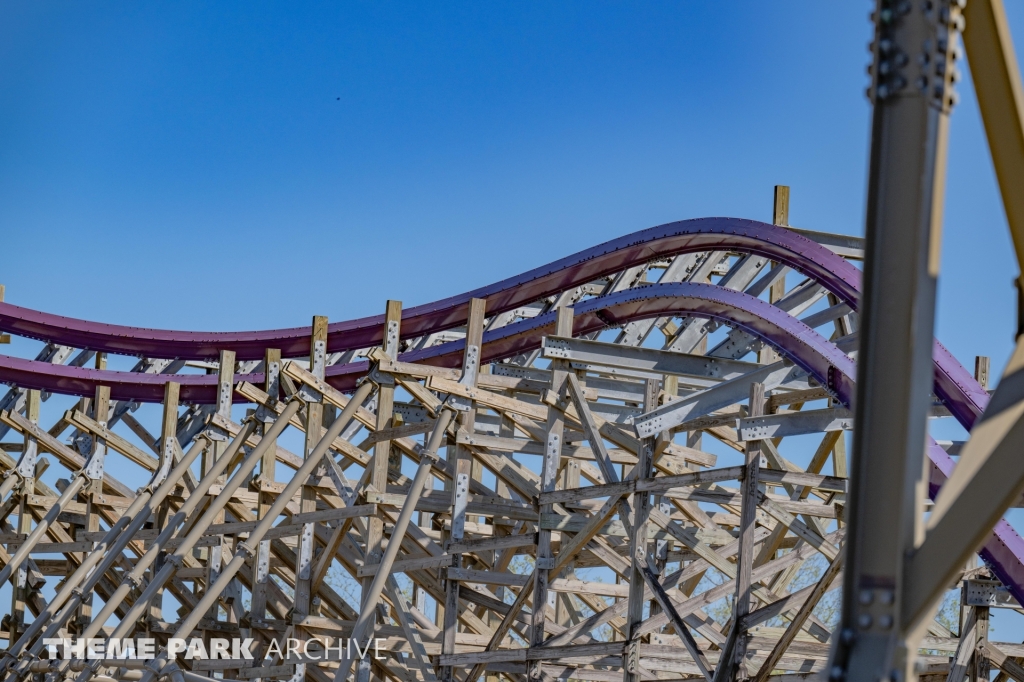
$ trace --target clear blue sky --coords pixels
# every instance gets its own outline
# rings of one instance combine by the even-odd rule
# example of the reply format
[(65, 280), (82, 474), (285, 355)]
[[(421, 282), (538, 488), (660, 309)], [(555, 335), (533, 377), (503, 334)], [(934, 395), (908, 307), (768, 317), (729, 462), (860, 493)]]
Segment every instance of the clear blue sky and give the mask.
[[(237, 329), (306, 324), (314, 313), (340, 319), (381, 312), (388, 296), (414, 305), (473, 288), (625, 233), (676, 219), (716, 215), (769, 219), (773, 184), (792, 185), (792, 224), (822, 230), (861, 234), (869, 124), (866, 98), (870, 1), (845, 2), (479, 3), (4, 3), (0, 8), (0, 270), (8, 301), (58, 313), (113, 322), (176, 328)], [(954, 116), (938, 336), (966, 363), (984, 353), (1001, 369), (1010, 349), (1014, 315), (1011, 280), (1016, 271), (970, 81)], [(1024, 35), (1024, 11), (1009, 2), (1016, 36)]]

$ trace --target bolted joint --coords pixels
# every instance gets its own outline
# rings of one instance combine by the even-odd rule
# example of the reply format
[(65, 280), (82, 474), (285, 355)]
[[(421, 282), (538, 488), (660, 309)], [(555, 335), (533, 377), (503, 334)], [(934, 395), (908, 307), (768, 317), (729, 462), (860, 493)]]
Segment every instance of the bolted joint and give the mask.
[(168, 563), (174, 566), (176, 570), (181, 569), (183, 565), (184, 560), (182, 556), (172, 554), (164, 556), (164, 563)]
[(395, 386), (396, 383), (394, 377), (389, 373), (381, 370), (379, 361), (374, 360), (371, 363), (370, 371), (366, 378), (378, 386), (391, 387)]
[(430, 460), (432, 464), (437, 464), (442, 460), (436, 451), (429, 451), (425, 449), (421, 449), (418, 454), (422, 458), (426, 458)]

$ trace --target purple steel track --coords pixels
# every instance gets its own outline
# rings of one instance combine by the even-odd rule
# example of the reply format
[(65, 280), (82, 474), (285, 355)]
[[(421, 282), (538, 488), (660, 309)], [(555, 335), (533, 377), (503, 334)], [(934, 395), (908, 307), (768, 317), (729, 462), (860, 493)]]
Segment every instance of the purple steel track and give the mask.
[[(783, 263), (821, 282), (844, 300), (856, 300), (861, 273), (842, 258), (797, 233), (763, 223), (735, 218), (707, 218), (670, 223), (624, 236), (513, 277), (476, 290), (404, 310), (400, 332), (405, 339), (456, 327), (466, 322), (470, 298), (486, 298), (488, 314), (500, 313), (641, 263), (682, 253), (720, 249), (757, 253)], [(284, 357), (308, 356), (310, 327), (250, 332), (195, 332), (160, 330), (97, 323), (44, 313), (0, 302), (0, 331), (79, 348), (129, 355), (190, 360), (215, 359), (221, 350), (235, 350), (238, 360), (261, 360), (266, 348), (279, 348)], [(328, 353), (379, 345), (383, 337), (383, 315), (329, 324)]]
[[(736, 218), (707, 218), (670, 223), (624, 236), (483, 288), (403, 311), (402, 338), (445, 330), (465, 323), (470, 298), (486, 298), (489, 314), (499, 313), (641, 263), (682, 253), (718, 249), (760, 254), (782, 263), (815, 280), (856, 310), (862, 273), (842, 257), (799, 234), (777, 226)], [(97, 323), (58, 316), (0, 303), (0, 330), (72, 347), (149, 357), (191, 359), (215, 358), (220, 350), (235, 350), (239, 360), (261, 358), (266, 348), (280, 348), (287, 358), (309, 354), (309, 328), (251, 332), (189, 332), (157, 330)], [(83, 369), (0, 356), (0, 381), (61, 393), (91, 396), (97, 384), (109, 385), (115, 398), (159, 402), (164, 379), (152, 375)], [(988, 396), (959, 363), (936, 341), (936, 391), (969, 429), (986, 404)], [(333, 352), (373, 346), (382, 340), (383, 315), (329, 325), (328, 350)], [(195, 402), (215, 401), (216, 376), (176, 376), (183, 385), (183, 398)], [(331, 367), (327, 378), (340, 389), (348, 386), (346, 378), (356, 367)]]
[[(403, 339), (451, 328), (465, 323), (470, 298), (486, 298), (488, 314), (496, 314), (641, 263), (687, 252), (725, 250), (754, 253), (781, 262), (819, 283), (856, 311), (859, 301), (860, 271), (840, 256), (797, 233), (768, 224), (732, 218), (709, 218), (671, 223), (622, 237), (487, 287), (405, 310), (402, 321)], [(638, 319), (683, 314), (719, 319), (764, 339), (830, 389), (843, 404), (850, 405), (854, 394), (854, 361), (810, 328), (768, 303), (736, 291), (705, 284), (683, 283), (643, 287), (581, 302), (575, 306), (574, 334), (583, 334)], [(280, 348), (287, 358), (309, 354), (309, 328), (257, 332), (213, 333), (154, 330), (96, 323), (58, 316), (0, 303), (0, 330), (55, 343), (99, 351), (164, 358), (200, 359), (216, 357), (220, 350), (235, 350), (239, 359), (259, 359), (266, 348)], [(0, 356), (0, 381), (64, 394), (91, 395), (99, 384), (111, 386), (111, 398), (160, 402), (167, 376), (85, 369)], [(934, 347), (935, 391), (963, 426), (969, 430), (988, 403), (988, 395), (968, 372), (937, 340)], [(1024, 540), (1002, 519), (980, 553), (1018, 600), (1024, 603)], [(490, 361), (537, 348), (543, 335), (554, 325), (553, 313), (485, 333), (483, 361)], [(382, 338), (383, 315), (333, 324), (329, 326), (328, 350), (334, 352), (377, 345)], [(212, 402), (215, 398), (215, 375), (175, 375), (184, 402)], [(454, 342), (403, 355), (401, 360), (447, 366), (461, 363), (463, 342)], [(933, 465), (930, 489), (933, 497), (956, 464), (943, 449), (931, 440), (927, 451)], [(369, 369), (364, 362), (328, 368), (327, 379), (335, 387), (346, 391)], [(241, 377), (253, 382), (263, 381), (260, 374)]]

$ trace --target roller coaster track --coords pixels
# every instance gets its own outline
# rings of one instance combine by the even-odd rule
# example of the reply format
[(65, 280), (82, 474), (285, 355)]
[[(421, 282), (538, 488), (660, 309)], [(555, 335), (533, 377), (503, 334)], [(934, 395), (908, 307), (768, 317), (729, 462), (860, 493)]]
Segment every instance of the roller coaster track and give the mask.
[[(721, 217), (674, 222), (624, 236), (535, 269), (528, 272), (464, 294), (403, 310), (395, 339), (385, 338), (389, 329), (385, 315), (329, 324), (320, 336), (324, 353), (319, 363), (293, 363), (285, 373), (295, 385), (304, 383), (312, 395), (326, 398), (332, 391), (338, 392), (334, 403), (340, 410), (346, 399), (339, 396), (352, 393), (367, 378), (383, 387), (392, 385), (387, 377), (392, 376), (427, 412), (422, 418), (438, 420), (449, 412), (445, 396), (458, 396), (459, 385), (452, 385), (462, 367), (463, 387), (475, 381), (475, 371), (467, 372), (465, 368), (472, 363), (492, 365), (492, 375), (538, 381), (558, 376), (559, 356), (550, 352), (550, 339), (571, 336), (576, 339), (589, 339), (602, 347), (650, 347), (654, 338), (664, 336), (664, 352), (693, 359), (696, 355), (709, 358), (716, 367), (731, 362), (744, 368), (740, 373), (721, 384), (720, 377), (705, 383), (691, 383), (677, 398), (686, 404), (691, 393), (709, 392), (736, 381), (737, 384), (757, 383), (774, 361), (772, 353), (778, 354), (782, 366), (795, 368), (803, 377), (790, 386), (766, 387), (772, 395), (785, 395), (786, 390), (818, 391), (815, 398), (828, 400), (828, 410), (850, 408), (855, 394), (855, 361), (852, 356), (856, 350), (856, 311), (859, 303), (861, 271), (845, 257), (810, 238), (815, 234), (748, 220)], [(4, 423), (22, 432), (25, 438), (38, 440), (44, 450), (57, 448), (43, 441), (17, 416), (17, 396), (32, 391), (91, 398), (109, 389), (109, 398), (116, 402), (110, 413), (122, 415), (136, 408), (138, 403), (166, 401), (166, 384), (173, 380), (180, 388), (178, 398), (201, 420), (206, 419), (206, 427), (192, 429), (184, 439), (179, 428), (178, 440), (185, 449), (194, 438), (203, 438), (211, 429), (237, 440), (238, 429), (227, 429), (225, 422), (230, 422), (230, 405), (224, 401), (251, 404), (257, 394), (250, 388), (267, 384), (265, 363), (262, 362), (268, 349), (279, 349), (282, 357), (308, 359), (318, 339), (316, 327), (251, 332), (191, 332), (136, 328), (71, 319), (0, 302), (0, 331), (44, 342), (51, 351), (54, 348), (80, 349), (84, 353), (110, 353), (143, 358), (136, 372), (83, 368), (84, 362), (64, 364), (72, 354), (65, 352), (61, 361), (0, 356), (0, 379), (15, 388), (0, 407), (7, 410)], [(538, 630), (536, 626), (531, 630), (509, 623), (507, 628), (519, 627), (520, 636), (532, 644), (528, 651), (554, 651), (557, 645), (572, 640), (596, 648), (593, 662), (574, 664), (568, 655), (527, 657), (521, 660), (501, 652), (508, 649), (508, 642), (493, 641), (485, 648), (496, 653), (490, 659), (481, 654), (474, 659), (476, 649), (457, 649), (452, 622), (439, 614), (433, 624), (421, 613), (398, 617), (407, 636), (410, 628), (419, 630), (424, 637), (434, 637), (437, 630), (453, 632), (450, 643), (442, 643), (438, 654), (431, 654), (427, 665), (425, 655), (414, 643), (409, 658), (373, 665), (373, 675), (402, 679), (405, 671), (415, 670), (421, 679), (450, 676), (452, 670), (469, 670), (472, 675), (505, 675), (517, 680), (525, 672), (541, 666), (553, 674), (569, 674), (564, 670), (574, 666), (581, 679), (614, 679), (602, 676), (616, 668), (609, 662), (607, 651), (620, 651), (585, 639), (589, 631), (578, 624), (587, 619), (585, 609), (562, 619), (561, 615), (569, 606), (558, 606), (550, 611), (547, 629), (539, 627), (541, 638), (530, 640)], [(990, 398), (984, 387), (937, 341), (933, 345), (935, 413), (952, 415), (968, 431), (983, 412)], [(489, 409), (507, 421), (511, 414), (534, 414), (533, 421), (504, 426), (503, 438), (517, 429), (529, 433), (530, 427), (545, 431), (543, 413), (547, 415), (549, 434), (557, 421), (555, 402), (565, 398), (564, 389), (553, 391), (557, 396), (540, 394), (539, 402), (530, 402), (535, 408), (528, 408), (525, 402), (516, 402), (516, 389), (512, 384), (504, 391), (490, 388), (497, 393), (470, 392), (463, 398), (483, 413)], [(991, 572), (1018, 602), (1024, 603), (1024, 541), (1006, 521), (1000, 521), (980, 553)], [(671, 620), (676, 634), (659, 634), (657, 642), (670, 641), (685, 653), (685, 662), (677, 664), (688, 672), (706, 672), (698, 659), (733, 645), (717, 640), (722, 636), (706, 623), (698, 627), (693, 614), (701, 612), (696, 606), (683, 616), (698, 635), (701, 651), (696, 656), (686, 639), (694, 640), (687, 630), (686, 637), (678, 630), (686, 628)], [(397, 449), (430, 471), (429, 457), (420, 455), (431, 448), (428, 441), (421, 445), (399, 444), (398, 439), (409, 440), (406, 434), (425, 434), (426, 429), (407, 428), (407, 432), (385, 420), (379, 423), (367, 412), (354, 426), (338, 432), (339, 438), (352, 440), (361, 425), (367, 435), (399, 428), (380, 438), (386, 444), (393, 438)], [(600, 419), (618, 424), (618, 436), (608, 437), (617, 446), (629, 450), (623, 443), (629, 440), (624, 433), (637, 430), (630, 438), (639, 438), (645, 415), (669, 411), (678, 396), (670, 395), (660, 407), (649, 405), (619, 411), (627, 415), (623, 421), (606, 415)], [(470, 452), (481, 460), (484, 469), (491, 471), (500, 485), (497, 488), (519, 491), (505, 494), (510, 499), (530, 503), (520, 477), (530, 474), (510, 472), (504, 479), (502, 465), (487, 445)], [(930, 493), (934, 497), (956, 463), (943, 447), (929, 438), (927, 456), (931, 459)], [(227, 373), (236, 389), (232, 395), (224, 395), (225, 370), (208, 374), (159, 373), (179, 371), (186, 362), (215, 368), (226, 350), (241, 363), (239, 371)], [(28, 641), (22, 641), (16, 655), (3, 664), (9, 680), (16, 670), (20, 676), (31, 671), (54, 671), (35, 660), (40, 648), (31, 649)], [(350, 607), (324, 583), (314, 587), (312, 594), (319, 594), (336, 618), (352, 619), (357, 611), (363, 620), (374, 617), (371, 604), (370, 616), (357, 603)], [(702, 431), (722, 439), (722, 432), (714, 430), (729, 424), (728, 419), (714, 422), (715, 415), (721, 415), (722, 406), (691, 414), (683, 430), (697, 437)], [(463, 621), (462, 631), (481, 634), (485, 625), (500, 632), (495, 619), (502, 614), (487, 611), (481, 594), (474, 594), (477, 615)], [(602, 371), (596, 366), (578, 363), (574, 366), (584, 385), (588, 376), (600, 387), (603, 379), (633, 381), (652, 374)], [(383, 527), (395, 524), (401, 526), (394, 514), (371, 514), (364, 520), (367, 544), (357, 550), (373, 555), (373, 537), (379, 542)], [(825, 528), (819, 521), (794, 521), (789, 536), (790, 547), (806, 546), (812, 537), (822, 539)], [(451, 605), (461, 598), (457, 589), (452, 603), (451, 588), (414, 576), (420, 568), (408, 568), (418, 591), (428, 593), (437, 602)], [(337, 452), (340, 461), (369, 467), (368, 471), (381, 472), (373, 468), (356, 445), (331, 445), (332, 451)], [(197, 582), (194, 596), (181, 584), (169, 588), (176, 600), (185, 605), (210, 592), (211, 582), (205, 582), (201, 592)], [(784, 649), (788, 634), (779, 636), (775, 644), (750, 645), (751, 661), (771, 660), (772, 647)], [(794, 662), (801, 655), (780, 651), (766, 672), (796, 669)], [(305, 674), (310, 679), (322, 679), (331, 673), (329, 667), (311, 665), (288, 668), (296, 677)], [(519, 599), (524, 601), (534, 583), (509, 578), (506, 569), (493, 569), (502, 574), (495, 584), (522, 586)], [(434, 465), (433, 476), (451, 481), (459, 479), (450, 455), (447, 465)], [(814, 618), (807, 613), (788, 612), (791, 624), (803, 619), (794, 627), (814, 630)], [(227, 619), (235, 623), (264, 619), (264, 614), (242, 614), (241, 619), (221, 600)], [(488, 499), (502, 494), (487, 487), (478, 476), (470, 493)], [(593, 484), (615, 484), (615, 474), (607, 470), (590, 472)], [(323, 545), (324, 550), (341, 552), (341, 542), (314, 534), (313, 545)], [(571, 327), (557, 334), (559, 308), (572, 308)], [(93, 438), (116, 450), (118, 446), (106, 430), (107, 427), (94, 427)], [(455, 517), (460, 513), (457, 495), (449, 508), (435, 512), (451, 515), (447, 533), (456, 525)], [(760, 442), (773, 452), (779, 443), (769, 446), (772, 441), (732, 441), (732, 447), (740, 450)], [(708, 350), (708, 335), (723, 327), (728, 332), (721, 342)], [(395, 602), (394, 584), (379, 589), (387, 589), (387, 601), (392, 604), (392, 613), (408, 610)], [(472, 434), (464, 448), (470, 447), (474, 422), (459, 411), (460, 428)], [(66, 420), (65, 430), (69, 425), (77, 429), (76, 433), (87, 431), (88, 417)], [(265, 414), (272, 409), (280, 410), (287, 404), (275, 396), (261, 407)], [(570, 420), (578, 420), (586, 403), (578, 396), (574, 413), (571, 409), (564, 414)], [(9, 514), (23, 489), (5, 490)], [(692, 515), (688, 522), (704, 523), (706, 514), (689, 506), (684, 512)], [(555, 490), (543, 471), (537, 473), (541, 493)], [(344, 500), (347, 482), (335, 476), (333, 484), (336, 495)], [(670, 372), (661, 374), (661, 392), (672, 394)], [(687, 549), (682, 541), (680, 552), (696, 551), (690, 560), (705, 556), (708, 546)], [(297, 613), (310, 614), (308, 581), (305, 586), (307, 603), (296, 603)], [(624, 656), (626, 668), (644, 659), (643, 651), (631, 662), (629, 650), (615, 654)], [(798, 488), (789, 487), (795, 510), (803, 509)], [(284, 674), (272, 664), (265, 662), (264, 677), (274, 677)], [(822, 655), (807, 656), (808, 663), (816, 671), (824, 664)], [(600, 451), (604, 448), (586, 437), (596, 461), (601, 464)], [(741, 507), (734, 494), (725, 506), (727, 513), (734, 513)], [(836, 498), (826, 496), (826, 505), (841, 519), (842, 509), (836, 507)], [(323, 526), (317, 530), (326, 534), (348, 532), (349, 528)], [(241, 510), (230, 508), (237, 524), (251, 520)], [(600, 620), (593, 598), (585, 602), (594, 614), (588, 618), (597, 623)], [(683, 528), (679, 523), (666, 530), (678, 542)], [(352, 572), (357, 566), (351, 558), (338, 558), (342, 566)], [(751, 354), (763, 356), (762, 365), (741, 362)], [(253, 592), (255, 569), (246, 574), (245, 587)], [(787, 530), (778, 525), (777, 549), (783, 546)], [(466, 342), (475, 325), (479, 328), (480, 343)], [(544, 543), (549, 541), (537, 540), (535, 556), (541, 556), (548, 551)], [(550, 359), (554, 364), (548, 369), (533, 366), (536, 360)], [(357, 575), (363, 582), (364, 599), (373, 576)], [(370, 499), (358, 489), (345, 506), (353, 506), (359, 497)], [(835, 331), (828, 338), (818, 331), (822, 326), (834, 325)], [(602, 410), (601, 398), (590, 397), (590, 409)], [(488, 566), (481, 556), (465, 560), (475, 566)], [(222, 422), (211, 422), (208, 416), (215, 405)], [(669, 475), (665, 469), (647, 474), (651, 481), (659, 481), (658, 475)], [(608, 544), (593, 548), (596, 557), (603, 551), (607, 560)], [(132, 601), (139, 603), (137, 594), (123, 596), (125, 607)], [(809, 312), (817, 301), (826, 300), (826, 308)], [(649, 620), (659, 611), (668, 611), (664, 604), (650, 610)], [(505, 403), (493, 396), (502, 395), (517, 405), (502, 407)], [(260, 428), (269, 429), (274, 416), (264, 418)], [(703, 427), (692, 420), (703, 417), (713, 420)], [(771, 604), (771, 599), (759, 594), (762, 609)], [(689, 594), (675, 592), (676, 606)], [(95, 451), (95, 442), (83, 449), (83, 456)], [(698, 494), (691, 498), (705, 504), (710, 498)], [(596, 340), (617, 333), (614, 343)], [(304, 506), (295, 513), (315, 512), (317, 508)], [(376, 408), (367, 402), (370, 409), (377, 409), (391, 398), (382, 401), (379, 394)], [(575, 639), (564, 634), (576, 630), (584, 639)], [(537, 431), (530, 433), (530, 439), (544, 443)], [(99, 668), (87, 668), (80, 676), (95, 674)], [(210, 674), (196, 667), (187, 675)], [(184, 619), (186, 633), (197, 625)], [(388, 454), (375, 445), (366, 451)], [(596, 514), (596, 507), (575, 507)], [(636, 618), (623, 610), (616, 617)], [(534, 532), (516, 525), (516, 533)], [(514, 620), (516, 604), (505, 620)], [(457, 563), (450, 565), (460, 571), (470, 571)], [(209, 622), (199, 629), (209, 636)], [(374, 349), (383, 346), (390, 359)], [(639, 450), (633, 453), (642, 463), (644, 455)], [(778, 468), (780, 460), (772, 460), (769, 468)], [(562, 533), (561, 548), (565, 546), (568, 533)], [(742, 401), (733, 399), (724, 403), (728, 407)], [(557, 489), (573, 489), (563, 481)], [(18, 570), (0, 574), (5, 580)], [(616, 625), (615, 629), (629, 629), (634, 625)], [(294, 469), (302, 459), (288, 461)], [(290, 574), (291, 586), (296, 587), (295, 574)], [(70, 469), (67, 453), (61, 462)], [(402, 538), (406, 529), (391, 532)], [(786, 290), (786, 283), (797, 280), (798, 283)], [(486, 579), (477, 574), (474, 579), (486, 584)], [(410, 499), (417, 486), (406, 490)], [(804, 497), (812, 488), (805, 482)], [(833, 453), (839, 475), (838, 453)], [(585, 423), (579, 427), (589, 437)], [(108, 478), (108, 489), (117, 484)], [(382, 494), (379, 480), (375, 494)], [(470, 510), (470, 515), (480, 514), (479, 509)], [(112, 592), (114, 585), (109, 583), (105, 589)], [(215, 621), (217, 606), (210, 612)], [(699, 447), (678, 450), (680, 454)], [(536, 527), (541, 538), (544, 534), (540, 526)], [(362, 634), (357, 618), (356, 632)], [(390, 571), (385, 556), (382, 564)], [(125, 559), (129, 568), (134, 558)], [(486, 310), (486, 322), (479, 311)], [(626, 407), (638, 401), (626, 400)], [(454, 443), (454, 431), (447, 433)], [(391, 474), (394, 485), (401, 483)], [(128, 626), (122, 628), (123, 633), (130, 633)], [(639, 598), (631, 591), (630, 600)], [(823, 461), (817, 462), (817, 475)], [(776, 512), (776, 525), (782, 517)], [(674, 540), (667, 540), (670, 551)], [(412, 617), (413, 625), (403, 622)], [(550, 640), (543, 639), (545, 634), (553, 636)], [(318, 370), (323, 381), (316, 380)], [(679, 569), (685, 571), (685, 559)], [(55, 613), (47, 612), (47, 617), (55, 617)], [(648, 652), (648, 660), (657, 656)], [(479, 307), (474, 319), (474, 305)], [(735, 417), (744, 418), (742, 410)], [(767, 582), (760, 589), (772, 587)], [(678, 636), (687, 646), (681, 647)], [(205, 471), (194, 476), (201, 479)], [(461, 510), (464, 524), (465, 506)], [(45, 349), (40, 358), (48, 357)], [(203, 405), (212, 406), (203, 412)]]

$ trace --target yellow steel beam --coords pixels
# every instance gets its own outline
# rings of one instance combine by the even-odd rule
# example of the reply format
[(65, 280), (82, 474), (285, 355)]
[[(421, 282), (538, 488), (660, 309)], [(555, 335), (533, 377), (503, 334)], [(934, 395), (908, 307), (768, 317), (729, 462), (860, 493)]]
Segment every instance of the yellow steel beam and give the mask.
[(965, 26), (963, 38), (988, 141), (1019, 265), (1024, 269), (1024, 118), (1024, 91), (1002, 0), (969, 0), (964, 10)]

